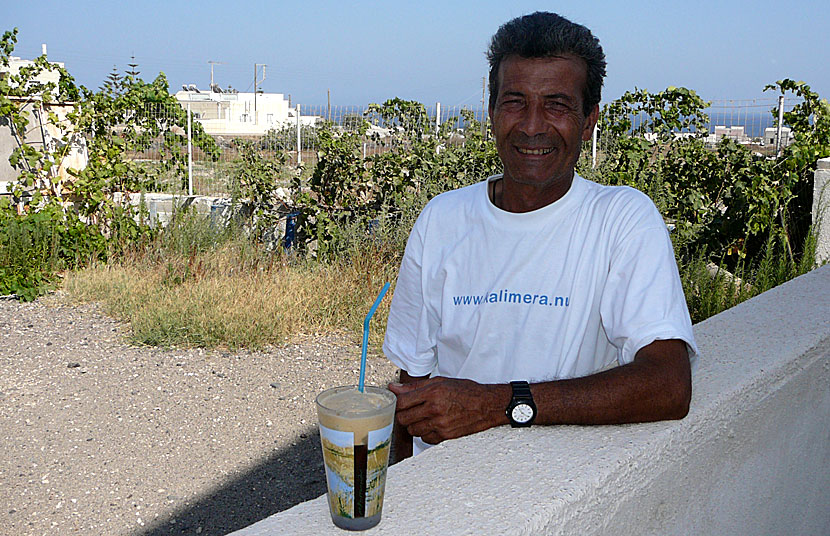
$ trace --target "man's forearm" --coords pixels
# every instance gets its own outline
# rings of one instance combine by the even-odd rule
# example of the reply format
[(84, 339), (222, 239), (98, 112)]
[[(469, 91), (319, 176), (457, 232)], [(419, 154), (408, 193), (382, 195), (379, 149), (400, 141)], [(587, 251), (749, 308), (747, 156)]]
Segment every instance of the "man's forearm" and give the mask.
[[(682, 418), (688, 411), (691, 394), (691, 374), (685, 342), (677, 340), (655, 342), (640, 350), (632, 363), (586, 377), (530, 384), (537, 408), (536, 424), (617, 424)], [(398, 396), (396, 426), (433, 444), (508, 423), (505, 412), (511, 397), (510, 385), (504, 384), (483, 385), (467, 380), (436, 377), (408, 385), (390, 386)]]
[(533, 384), (531, 389), (537, 408), (536, 424), (616, 424), (665, 420), (682, 418), (687, 414), (691, 395), (691, 378), (688, 355), (683, 341), (656, 341), (640, 351), (633, 363), (585, 377)]

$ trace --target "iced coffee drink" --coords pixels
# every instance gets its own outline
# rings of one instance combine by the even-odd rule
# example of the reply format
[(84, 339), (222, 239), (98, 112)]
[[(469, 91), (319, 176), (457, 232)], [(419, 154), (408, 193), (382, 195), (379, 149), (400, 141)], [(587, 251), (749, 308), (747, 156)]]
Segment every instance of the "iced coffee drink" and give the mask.
[(354, 386), (327, 389), (317, 397), (317, 405), (323, 455), (327, 480), (329, 505), (333, 522), (339, 527), (348, 530), (364, 530), (376, 525), (380, 522), (396, 400), (395, 395), (386, 389), (366, 386), (362, 393)]

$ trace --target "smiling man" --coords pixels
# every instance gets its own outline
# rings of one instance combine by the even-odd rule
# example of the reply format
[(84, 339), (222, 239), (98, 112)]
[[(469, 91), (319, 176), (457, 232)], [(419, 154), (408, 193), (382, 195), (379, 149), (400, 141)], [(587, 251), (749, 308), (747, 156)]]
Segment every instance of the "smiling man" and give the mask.
[(582, 143), (590, 138), (596, 123), (606, 60), (598, 41), (588, 29), (551, 13), (539, 12), (509, 21), (494, 35), (489, 50), (492, 129), (505, 172), (477, 184), (437, 196), (426, 206), (410, 234), (391, 307), (384, 346), (386, 356), (401, 368), (400, 381), (389, 386), (398, 396), (395, 435), (397, 460), (419, 452), (433, 444), (503, 425), (612, 424), (684, 418), (691, 398), (691, 367), (698, 355), (667, 229), (651, 200), (632, 188), (602, 186), (581, 178), (574, 171)]

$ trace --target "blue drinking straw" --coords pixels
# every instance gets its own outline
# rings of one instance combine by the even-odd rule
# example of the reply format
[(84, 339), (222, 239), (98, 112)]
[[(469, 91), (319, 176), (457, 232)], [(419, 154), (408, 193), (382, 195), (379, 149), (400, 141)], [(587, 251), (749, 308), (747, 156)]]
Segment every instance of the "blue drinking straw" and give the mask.
[(390, 282), (386, 282), (364, 320), (363, 327), (363, 335), (361, 361), (359, 380), (359, 391), (364, 393), (364, 385), (367, 354), (369, 327), (370, 320), (390, 286)]

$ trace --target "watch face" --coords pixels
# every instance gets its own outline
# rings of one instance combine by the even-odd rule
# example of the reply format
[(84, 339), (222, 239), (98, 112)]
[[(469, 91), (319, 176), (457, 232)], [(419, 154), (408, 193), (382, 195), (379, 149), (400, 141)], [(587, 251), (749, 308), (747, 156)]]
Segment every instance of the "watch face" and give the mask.
[(515, 406), (512, 410), (511, 415), (513, 420), (518, 423), (525, 423), (530, 421), (533, 416), (533, 409), (527, 404), (522, 403)]

